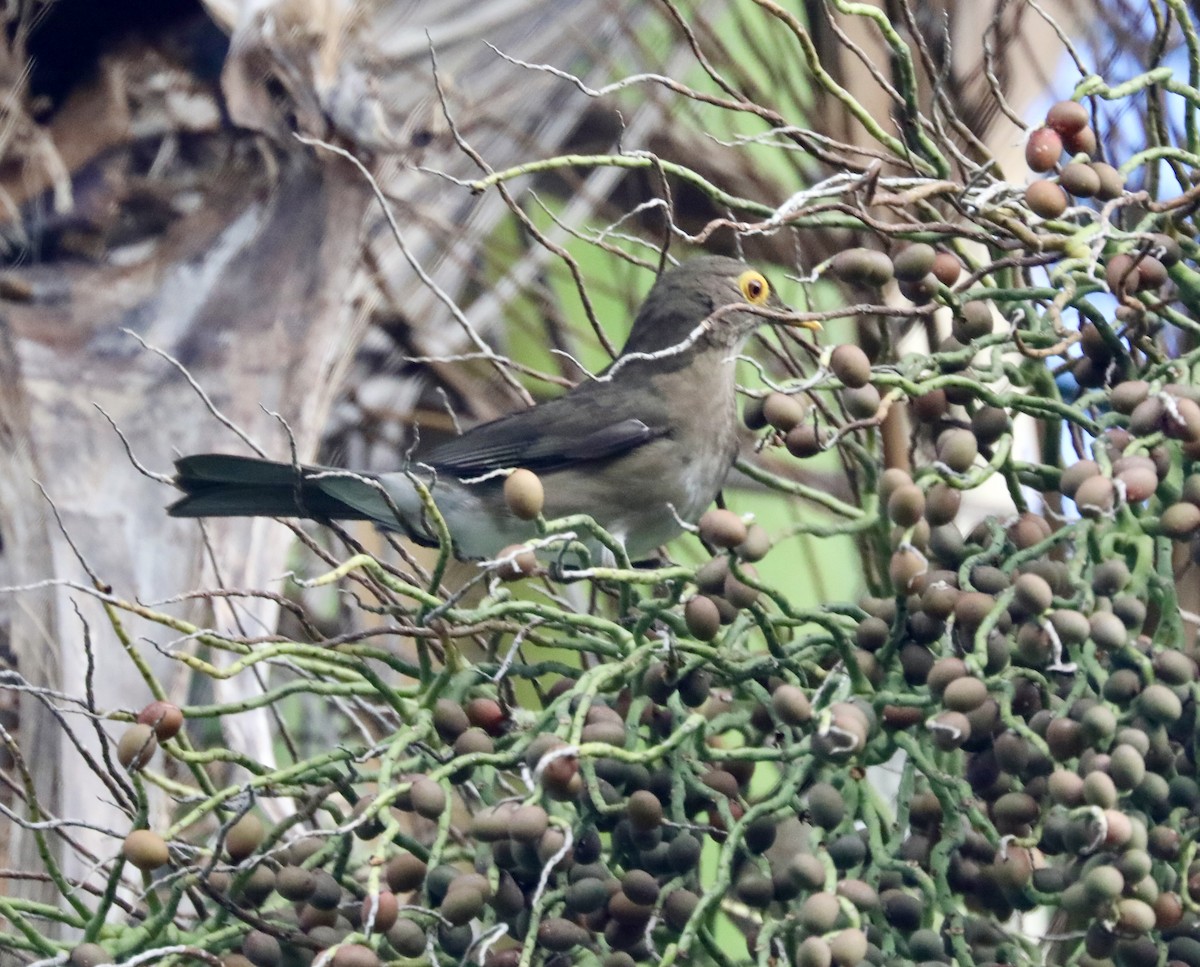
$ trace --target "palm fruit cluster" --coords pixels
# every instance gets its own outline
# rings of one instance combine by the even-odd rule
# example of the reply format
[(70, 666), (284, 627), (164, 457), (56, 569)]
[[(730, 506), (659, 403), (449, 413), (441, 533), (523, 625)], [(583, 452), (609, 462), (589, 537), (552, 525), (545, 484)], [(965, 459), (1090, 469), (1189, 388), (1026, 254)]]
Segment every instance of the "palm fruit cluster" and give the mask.
[[(860, 601), (852, 637), (836, 651), (857, 697), (826, 706), (832, 742), (814, 734), (811, 749), (846, 761), (806, 791), (815, 844), (839, 872), (835, 895), (860, 876), (870, 885), (869, 919), (904, 962), (1041, 963), (1046, 956), (1086, 965), (1200, 964), (1200, 868), (1190, 847), (1198, 828), (1195, 614), (1182, 605), (1200, 557), (1200, 391), (1194, 382), (1199, 302), (1190, 215), (1111, 216), (1113, 201), (1130, 201), (1122, 173), (1096, 156), (1096, 137), (1083, 104), (1062, 101), (1028, 137), (1026, 160), (1036, 178), (1013, 204), (1044, 246), (1037, 270), (1012, 271), (967, 255), (959, 239), (896, 241), (888, 250), (848, 249), (829, 261), (826, 273), (853, 286), (893, 291), (915, 307), (933, 305), (946, 328), (927, 356), (899, 351), (898, 341), (880, 340), (872, 358), (858, 346), (840, 346), (822, 358), (828, 380), (763, 393), (746, 408), (746, 423), (764, 443), (805, 459), (834, 450), (879, 526), (861, 538), (865, 560), (879, 561), (871, 592)], [(853, 773), (864, 765), (895, 763), (898, 750), (906, 761), (895, 815), (878, 816)], [(805, 718), (821, 705), (801, 675), (775, 688), (776, 709), (801, 699)], [(879, 459), (885, 422), (903, 419), (909, 447), (896, 460)], [(1070, 233), (1099, 214), (1114, 218), (1104, 241), (1080, 247)], [(1049, 936), (1019, 936), (1012, 915), (1040, 909), (1053, 925)]]
[[(370, 967), (385, 963), (541, 965), (783, 962), (805, 966), (1041, 963), (1054, 954), (1088, 967), (1200, 964), (1195, 621), (1180, 604), (1181, 582), (1200, 556), (1200, 394), (1193, 385), (1200, 306), (1192, 240), (1171, 211), (1112, 227), (1093, 262), (1070, 239), (1069, 199), (1094, 211), (1126, 190), (1101, 161), (1079, 104), (1057, 104), (1029, 140), (1029, 167), (1042, 178), (1004, 202), (1043, 242), (1028, 259), (1010, 244), (982, 257), (947, 238), (899, 238), (838, 254), (826, 274), (913, 307), (881, 340), (822, 349), (814, 367), (748, 398), (743, 416), (763, 455), (800, 463), (836, 455), (851, 499), (825, 498), (825, 533), (850, 532), (861, 549), (870, 591), (858, 602), (800, 609), (755, 570), (782, 538), (729, 509), (706, 513), (694, 537), (708, 552), (702, 564), (612, 575), (582, 609), (557, 593), (552, 572), (524, 547), (502, 554), (481, 602), (436, 599), (377, 569), (371, 579), (394, 593), (382, 611), (420, 634), (420, 662), (327, 644), (337, 667), (298, 657), (296, 687), (327, 699), (348, 682), (375, 710), (377, 735), (360, 722), (331, 754), (326, 743), (300, 770), (260, 770), (251, 798), (216, 797), (165, 831), (135, 820), (118, 853), (144, 884), (132, 916), (161, 932), (114, 930), (72, 948), (73, 967), (108, 963), (182, 935), (225, 967)], [(114, 754), (133, 782), (187, 750), (175, 738), (188, 711), (155, 702), (122, 734)], [(505, 488), (514, 512), (533, 519), (542, 508), (541, 482), (523, 472)], [(301, 806), (292, 818), (272, 824), (253, 799), (285, 793)], [(901, 350), (913, 318), (928, 320), (929, 351)], [(1051, 933), (1029, 936), (1013, 915), (1041, 910)], [(389, 661), (420, 688), (386, 686), (375, 666)], [(970, 510), (989, 486), (1000, 492), (1004, 512)], [(881, 440), (898, 419), (906, 444), (899, 456)], [(813, 491), (764, 474), (763, 481), (802, 498)], [(482, 650), (468, 661), (455, 636), (476, 637)], [(552, 599), (514, 592), (541, 581)], [(899, 777), (888, 793), (873, 766)]]
[[(984, 165), (959, 183), (920, 123), (905, 134), (919, 197), (882, 219), (874, 208), (912, 185), (865, 178), (830, 207), (867, 237), (812, 273), (869, 302), (855, 343), (775, 352), (765, 388), (749, 392), (743, 419), (763, 462), (746, 472), (803, 507), (799, 525), (782, 535), (723, 507), (708, 512), (688, 540), (706, 559), (644, 568), (596, 568), (581, 595), (525, 546), (509, 548), (462, 593), (445, 591), (434, 577), (354, 556), (332, 575), (377, 630), (329, 633), (295, 604), (291, 639), (267, 642), (194, 628), (195, 640), (247, 667), (265, 654), (278, 663), (270, 697), (282, 716), (321, 721), (318, 741), (288, 744), (277, 765), (228, 754), (206, 723), (247, 711), (243, 703), (150, 706), (135, 714), (103, 760), (118, 764), (109, 787), (130, 818), (97, 864), (111, 886), (73, 905), (68, 927), (86, 939), (44, 948), (33, 929), (3, 934), (2, 944), (88, 967), (148, 955), (226, 967), (372, 967), (379, 964), (571, 965), (778, 964), (818, 967), (1072, 963), (1084, 967), (1200, 966), (1200, 781), (1197, 774), (1195, 565), (1200, 558), (1200, 290), (1190, 161), (1170, 152), (1182, 191), (1159, 202), (1138, 158), (1125, 169), (1106, 162), (1094, 125), (1095, 102), (1116, 94), (1088, 77), (1075, 100), (1055, 104), (1026, 140), (1027, 182), (1007, 183)], [(869, 587), (861, 599), (800, 607), (796, 587), (760, 577), (775, 547), (801, 535), (855, 540)], [(545, 496), (537, 476), (521, 471), (504, 488), (515, 515), (537, 520)], [(168, 817), (145, 806), (152, 785), (173, 797)], [(229, 672), (189, 652), (190, 669), (220, 678)]]

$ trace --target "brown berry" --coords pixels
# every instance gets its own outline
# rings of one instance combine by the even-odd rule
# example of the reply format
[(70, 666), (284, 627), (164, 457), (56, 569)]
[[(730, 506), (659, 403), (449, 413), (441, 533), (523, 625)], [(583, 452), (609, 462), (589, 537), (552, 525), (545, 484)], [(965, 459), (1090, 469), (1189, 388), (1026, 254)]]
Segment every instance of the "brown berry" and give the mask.
[(1113, 387), (1110, 399), (1113, 409), (1120, 413), (1127, 415), (1131, 414), (1136, 406), (1145, 400), (1149, 393), (1149, 384), (1143, 380), (1125, 380)]
[(772, 694), (772, 707), (779, 719), (785, 724), (794, 726), (803, 725), (811, 719), (812, 711), (810, 700), (804, 691), (797, 686), (785, 683), (778, 686)]
[(964, 345), (991, 334), (993, 330), (993, 314), (989, 302), (975, 300), (963, 303), (960, 314), (952, 322), (952, 336)]
[(964, 713), (948, 710), (938, 714), (928, 725), (934, 744), (944, 751), (949, 751), (959, 748), (970, 738), (971, 730), (970, 721)]
[(716, 603), (708, 595), (699, 594), (690, 599), (684, 609), (685, 622), (690, 633), (699, 640), (704, 641), (711, 640), (716, 637), (721, 625), (721, 615)]
[(1183, 256), (1182, 249), (1177, 240), (1168, 234), (1157, 233), (1150, 236), (1151, 247), (1149, 252), (1160, 260), (1167, 267), (1178, 264)]
[(910, 548), (902, 548), (893, 553), (889, 565), (889, 574), (893, 585), (898, 593), (910, 591), (914, 581), (928, 570), (928, 563), (925, 557), (917, 550)]
[(1049, 609), (1053, 601), (1053, 592), (1048, 582), (1037, 574), (1026, 573), (1020, 575), (1013, 584), (1016, 600), (1025, 611), (1033, 615), (1040, 615)]
[[(732, 572), (726, 576), (722, 591), (722, 597), (736, 608), (740, 609), (750, 607), (757, 599), (760, 593), (758, 589), (740, 580)], [(756, 570), (749, 564), (742, 566), (742, 572), (752, 580), (757, 578)]]
[(1165, 265), (1158, 259), (1151, 255), (1144, 255), (1138, 260), (1139, 283), (1138, 287), (1139, 291), (1155, 290), (1165, 284), (1168, 279), (1168, 274)]
[(1060, 186), (1076, 197), (1085, 198), (1093, 197), (1098, 193), (1101, 186), (1100, 177), (1090, 164), (1079, 162), (1072, 162), (1065, 165), (1060, 174), (1059, 181)]
[(338, 946), (330, 963), (330, 967), (380, 967), (381, 962), (378, 954), (366, 945), (354, 943), (343, 943)]
[(1160, 520), (1163, 533), (1175, 540), (1188, 540), (1200, 530), (1200, 507), (1188, 502), (1179, 502), (1168, 507), (1163, 511)]
[(984, 404), (971, 415), (971, 430), (979, 442), (985, 445), (992, 444), (1011, 429), (1011, 421), (1005, 409)]
[(913, 484), (912, 476), (905, 470), (897, 467), (888, 467), (881, 476), (879, 489), (881, 499), (885, 505), (894, 492), (901, 487)]
[(926, 501), (924, 492), (916, 484), (908, 484), (897, 488), (887, 500), (887, 515), (897, 525), (903, 527), (911, 527), (921, 518), (925, 511)]
[(405, 893), (417, 888), (424, 882), (427, 871), (427, 864), (408, 851), (400, 851), (389, 862), (385, 869), (385, 875), (389, 888), (395, 893)]
[(1137, 465), (1125, 468), (1118, 472), (1114, 473), (1114, 479), (1120, 481), (1125, 489), (1125, 499), (1131, 503), (1139, 503), (1146, 500), (1156, 492), (1159, 483), (1159, 479), (1153, 466)]
[(1094, 196), (1102, 201), (1110, 201), (1122, 196), (1125, 185), (1125, 178), (1116, 168), (1106, 162), (1095, 162), (1090, 163), (1099, 180), (1099, 187)]
[(445, 791), (440, 783), (422, 776), (414, 781), (410, 791), (410, 795), (413, 811), (425, 818), (435, 820), (439, 818), (446, 808), (447, 798)]
[(961, 491), (939, 481), (932, 486), (926, 494), (925, 507), (925, 518), (933, 528), (952, 522), (958, 514), (961, 504)]
[(940, 388), (911, 398), (910, 403), (915, 418), (924, 423), (933, 423), (942, 418), (947, 411), (949, 405), (945, 391)]
[(490, 734), (485, 730), (479, 727), (471, 727), (455, 739), (453, 746), (453, 750), (456, 757), (477, 754), (491, 754), (495, 748), (495, 744)]
[(1031, 170), (1037, 173), (1044, 173), (1052, 170), (1059, 160), (1063, 151), (1063, 144), (1060, 135), (1050, 127), (1042, 127), (1034, 130), (1030, 133), (1025, 149), (1025, 157), (1027, 164)]
[(373, 912), (374, 916), (373, 926), (375, 931), (385, 933), (391, 929), (398, 919), (399, 903), (395, 895), (387, 890), (381, 890), (377, 895), (364, 897), (361, 910), (361, 919), (364, 925), (369, 921)]
[(764, 558), (771, 548), (771, 540), (765, 528), (755, 522), (747, 527), (747, 538), (734, 548), (735, 553), (741, 561), (755, 562)]
[(1086, 517), (1101, 517), (1111, 512), (1115, 504), (1115, 488), (1111, 479), (1101, 475), (1095, 475), (1082, 482), (1075, 491), (1074, 498), (1080, 513)]
[(1105, 276), (1108, 287), (1116, 296), (1136, 291), (1140, 283), (1140, 273), (1134, 258), (1129, 253), (1119, 253), (1110, 258), (1105, 267)]
[(1136, 406), (1130, 416), (1129, 430), (1137, 436), (1144, 436), (1157, 432), (1162, 429), (1167, 414), (1166, 407), (1162, 399), (1157, 396), (1150, 396)]
[(94, 943), (82, 943), (73, 948), (67, 961), (68, 967), (99, 967), (113, 964), (113, 959), (102, 946)]
[(158, 740), (165, 741), (175, 736), (181, 729), (184, 721), (182, 711), (174, 704), (161, 700), (157, 700), (145, 706), (139, 714), (137, 719), (138, 723), (148, 725), (152, 727)]
[(884, 285), (893, 278), (894, 271), (892, 262), (885, 253), (863, 248), (855, 248), (839, 252), (830, 261), (828, 269), (830, 274), (843, 281), (879, 287)]
[(1046, 117), (1046, 125), (1061, 134), (1065, 135), (1077, 132), (1089, 123), (1089, 115), (1083, 105), (1077, 102), (1068, 100), (1055, 103), (1048, 111)]
[(878, 411), (882, 400), (881, 394), (875, 387), (869, 384), (858, 388), (844, 388), (841, 397), (848, 414), (852, 419), (861, 420), (873, 418)]
[(785, 436), (784, 442), (786, 447), (791, 454), (799, 458), (807, 458), (819, 454), (823, 448), (821, 435), (817, 428), (811, 424), (801, 424), (788, 432)]
[(228, 831), (225, 842), (226, 850), (234, 863), (238, 863), (253, 853), (262, 842), (265, 837), (265, 830), (261, 820), (253, 813), (247, 813), (238, 820)]
[[(389, 943), (404, 957), (413, 958), (421, 956), (426, 950), (427, 939), (425, 929), (417, 923), (405, 917), (401, 917), (388, 932)], [(490, 967), (490, 957), (488, 962)]]
[(1168, 410), (1166, 416), (1164, 429), (1170, 437), (1189, 443), (1193, 443), (1200, 439), (1200, 405), (1187, 397), (1174, 400), (1174, 411)]
[(474, 882), (470, 882), (459, 885), (454, 881), (445, 895), (437, 911), (455, 927), (466, 924), (480, 914), (484, 905), (484, 895)]
[[(664, 920), (671, 929), (678, 932), (684, 930), (700, 901), (699, 897), (694, 893), (686, 889), (678, 888), (669, 893), (664, 901), (662, 910)], [(631, 966), (634, 961), (630, 960)]]
[(972, 467), (978, 454), (978, 445), (974, 434), (965, 429), (952, 428), (942, 432), (937, 439), (936, 450), (938, 459), (957, 473), (965, 473)]
[(264, 931), (255, 929), (250, 931), (244, 936), (241, 946), (242, 953), (257, 967), (276, 967), (282, 960), (282, 948), (277, 938)]
[(845, 386), (853, 388), (862, 387), (868, 383), (871, 373), (871, 365), (866, 353), (858, 346), (851, 344), (843, 344), (835, 348), (830, 357), (830, 369)]
[(130, 772), (140, 771), (152, 758), (157, 748), (157, 743), (154, 731), (150, 724), (138, 723), (127, 728), (123, 733), (118, 743), (117, 754), (118, 761)]
[(801, 423), (805, 416), (807, 408), (804, 403), (792, 395), (776, 392), (772, 392), (764, 399), (762, 407), (762, 414), (767, 424), (784, 433)]
[(501, 704), (493, 698), (482, 696), (470, 700), (465, 707), (467, 718), (471, 725), (481, 728), (490, 735), (495, 736), (502, 734), (507, 720), (507, 716)]
[(1063, 471), (1060, 479), (1059, 490), (1063, 495), (1073, 499), (1078, 488), (1084, 481), (1096, 476), (1100, 472), (1098, 464), (1091, 460), (1079, 460)]
[[(837, 967), (853, 967), (865, 962), (870, 945), (867, 935), (863, 930), (857, 927), (850, 927), (841, 930), (830, 938), (827, 942), (833, 963)], [(838, 884), (840, 889), (847, 881)]]
[(436, 701), (433, 711), (433, 724), (440, 737), (447, 742), (452, 742), (472, 725), (465, 711), (459, 702), (449, 698), (441, 698)]
[(980, 679), (966, 675), (957, 678), (947, 684), (942, 694), (943, 705), (949, 710), (966, 713), (974, 710), (983, 704), (988, 697), (988, 690), (986, 684)]
[(278, 893), (286, 899), (294, 901), (300, 901), (307, 900), (315, 888), (315, 877), (311, 871), (295, 865), (286, 865), (278, 870), (275, 880), (275, 887)]
[(497, 563), (496, 572), (501, 579), (507, 581), (514, 581), (532, 575), (537, 569), (538, 563), (535, 553), (529, 548), (518, 544), (507, 546), (499, 552), (496, 559)]
[(750, 431), (757, 431), (763, 429), (767, 424), (763, 411), (764, 400), (762, 398), (750, 397), (743, 406), (743, 423)]
[(1082, 154), (1090, 157), (1095, 155), (1098, 145), (1098, 141), (1094, 129), (1089, 126), (1084, 126), (1077, 131), (1063, 136), (1064, 148), (1072, 156)]
[(505, 480), (503, 490), (505, 502), (512, 514), (522, 520), (533, 520), (541, 514), (544, 504), (545, 495), (541, 479), (529, 469), (515, 469)]
[(931, 245), (918, 242), (905, 247), (893, 257), (894, 270), (896, 279), (903, 282), (917, 282), (921, 280), (932, 271), (937, 253)]
[(898, 287), (902, 295), (914, 303), (920, 305), (928, 304), (938, 291), (939, 284), (937, 276), (930, 272), (917, 281), (901, 281)]
[(587, 942), (590, 936), (589, 932), (577, 923), (562, 917), (551, 917), (543, 920), (539, 925), (537, 931), (537, 943), (539, 947), (552, 952), (563, 953)]
[[(537, 843), (541, 841), (549, 827), (549, 815), (543, 807), (535, 804), (516, 807), (509, 817), (508, 832), (513, 841), (525, 843)], [(594, 741), (585, 727), (583, 742)], [(623, 740), (615, 744), (623, 745)]]
[(931, 274), (944, 286), (951, 287), (958, 281), (962, 270), (962, 263), (956, 255), (950, 252), (941, 251), (936, 254), (932, 265)]
[(1064, 213), (1068, 205), (1068, 198), (1063, 188), (1053, 182), (1042, 180), (1031, 183), (1027, 188), (1025, 194), (1025, 200), (1028, 207), (1036, 214), (1044, 218), (1056, 218)]
[(165, 865), (169, 860), (169, 851), (166, 843), (160, 835), (148, 829), (133, 830), (125, 839), (122, 848), (122, 854), (126, 860), (139, 869), (145, 871), (150, 871)]
[(748, 535), (747, 525), (740, 516), (726, 509), (714, 508), (706, 512), (700, 519), (698, 527), (701, 538), (708, 543), (720, 548), (733, 549), (747, 539)]
[(637, 790), (630, 795), (627, 801), (626, 808), (631, 825), (638, 831), (645, 832), (658, 828), (662, 824), (664, 817), (663, 805), (655, 794), (647, 790)]

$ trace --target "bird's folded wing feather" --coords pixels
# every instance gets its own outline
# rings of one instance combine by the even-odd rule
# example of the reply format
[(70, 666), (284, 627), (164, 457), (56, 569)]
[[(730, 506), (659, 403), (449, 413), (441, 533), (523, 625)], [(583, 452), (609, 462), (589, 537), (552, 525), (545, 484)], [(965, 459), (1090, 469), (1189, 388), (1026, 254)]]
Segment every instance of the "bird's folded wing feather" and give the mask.
[(613, 411), (600, 399), (588, 399), (586, 394), (577, 393), (478, 427), (431, 451), (423, 461), (439, 470), (464, 478), (482, 475), (501, 468), (522, 467), (539, 472), (546, 472), (585, 462), (609, 459), (629, 452), (667, 434), (666, 421), (646, 411), (636, 416)]

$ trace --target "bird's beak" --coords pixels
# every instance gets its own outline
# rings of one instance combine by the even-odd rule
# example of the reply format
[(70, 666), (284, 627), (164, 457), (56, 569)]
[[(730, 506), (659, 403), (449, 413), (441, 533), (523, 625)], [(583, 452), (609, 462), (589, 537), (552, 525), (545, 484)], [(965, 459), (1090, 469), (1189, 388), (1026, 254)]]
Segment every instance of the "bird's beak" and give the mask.
[[(794, 320), (784, 319), (777, 319), (772, 321), (782, 326), (807, 329), (814, 332), (819, 332), (823, 331), (823, 327), (818, 321), (811, 319), (798, 319)], [(772, 308), (786, 312), (795, 312), (796, 310), (781, 300), (777, 299), (773, 299), (771, 305)]]

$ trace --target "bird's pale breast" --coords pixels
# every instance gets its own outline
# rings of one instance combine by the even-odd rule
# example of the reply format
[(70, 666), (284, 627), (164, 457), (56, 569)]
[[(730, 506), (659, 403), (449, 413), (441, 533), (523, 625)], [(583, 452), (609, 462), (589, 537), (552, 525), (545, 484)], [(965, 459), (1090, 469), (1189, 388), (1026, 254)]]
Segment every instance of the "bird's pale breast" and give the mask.
[[(604, 461), (547, 474), (544, 479), (548, 517), (588, 512), (623, 542), (632, 557), (646, 556), (681, 532), (680, 520), (693, 524), (712, 503), (723, 484), (738, 452), (732, 360), (720, 359), (713, 367), (693, 366), (685, 371), (656, 379), (654, 390), (680, 418), (672, 419), (673, 432), (619, 458), (619, 474)], [(602, 508), (613, 508), (607, 518)]]

